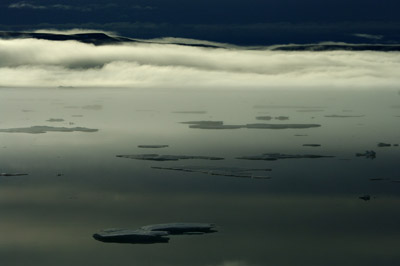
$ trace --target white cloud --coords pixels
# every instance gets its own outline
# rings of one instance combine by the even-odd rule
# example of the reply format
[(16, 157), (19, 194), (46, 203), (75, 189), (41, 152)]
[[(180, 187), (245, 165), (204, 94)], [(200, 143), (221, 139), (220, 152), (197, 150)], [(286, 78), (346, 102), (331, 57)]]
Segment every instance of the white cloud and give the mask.
[(31, 4), (27, 2), (18, 2), (16, 3), (11, 4), (7, 7), (17, 9), (25, 9), (23, 8), (32, 9), (46, 9), (46, 6), (38, 5)]
[(362, 38), (377, 40), (380, 40), (385, 36), (381, 35), (376, 35), (366, 34), (356, 33), (358, 34), (354, 34), (354, 36)]
[(285, 87), (302, 88), (365, 88), (388, 89), (397, 88), (400, 81), (398, 73), (400, 66), (400, 52), (361, 52), (341, 51), (319, 52), (293, 52), (262, 50), (224, 49), (203, 48), (165, 44), (153, 44), (135, 43), (116, 45), (97, 46), (71, 41), (60, 42), (34, 39), (16, 39), (14, 40), (0, 40), (0, 86), (17, 87), (46, 86), (109, 87), (159, 88), (250, 89), (281, 88)]
[(8, 8), (17, 9), (42, 9), (40, 10), (47, 9), (55, 9), (68, 10), (87, 11), (91, 11), (91, 8), (78, 6), (73, 6), (60, 4), (48, 5), (37, 5), (27, 2), (24, 1), (15, 3), (9, 5)]
[(135, 5), (131, 6), (133, 8), (131, 9), (142, 10), (151, 10), (155, 9), (154, 7), (150, 6)]

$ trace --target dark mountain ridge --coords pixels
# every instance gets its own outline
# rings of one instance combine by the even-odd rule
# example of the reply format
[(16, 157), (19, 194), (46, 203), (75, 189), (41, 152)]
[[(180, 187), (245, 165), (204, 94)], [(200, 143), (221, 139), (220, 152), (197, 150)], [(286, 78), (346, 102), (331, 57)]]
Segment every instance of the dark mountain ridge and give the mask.
[(309, 44), (283, 44), (268, 46), (241, 46), (218, 43), (206, 44), (201, 41), (197, 41), (185, 42), (184, 40), (164, 42), (151, 40), (142, 40), (117, 36), (111, 36), (105, 33), (99, 32), (78, 33), (74, 34), (48, 33), (28, 32), (0, 31), (0, 39), (25, 39), (29, 38), (56, 41), (76, 41), (96, 45), (113, 45), (125, 43), (147, 43), (170, 44), (199, 47), (212, 48), (238, 48), (260, 50), (287, 51), (334, 51), (338, 50), (349, 51), (369, 51), (392, 52), (396, 52), (400, 51), (400, 44), (367, 44), (369, 43), (362, 44), (340, 43), (333, 42)]

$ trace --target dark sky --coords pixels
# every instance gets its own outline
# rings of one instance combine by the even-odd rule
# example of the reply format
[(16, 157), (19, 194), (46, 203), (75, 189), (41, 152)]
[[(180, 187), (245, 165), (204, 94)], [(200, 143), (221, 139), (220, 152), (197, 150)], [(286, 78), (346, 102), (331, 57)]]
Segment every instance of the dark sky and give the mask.
[(376, 38), (355, 37), (354, 34), (366, 34), (384, 36), (378, 40), (384, 42), (399, 41), (400, 17), (397, 12), (400, 8), (400, 1), (396, 0), (250, 0), (243, 1), (213, 0), (135, 0), (131, 1), (123, 0), (42, 0), (20, 1), (2, 0), (0, 6), (0, 30), (26, 30), (44, 28), (66, 29), (71, 28), (90, 28), (116, 31), (121, 34), (131, 37), (144, 38), (165, 37), (170, 36), (203, 39), (241, 44), (263, 44), (295, 42), (299, 43), (321, 41), (343, 41), (354, 42), (377, 41)]

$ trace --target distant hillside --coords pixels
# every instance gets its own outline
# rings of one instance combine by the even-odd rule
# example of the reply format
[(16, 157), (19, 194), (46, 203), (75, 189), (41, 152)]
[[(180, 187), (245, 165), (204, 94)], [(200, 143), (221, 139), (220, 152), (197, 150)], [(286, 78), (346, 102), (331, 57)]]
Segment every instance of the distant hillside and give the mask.
[(124, 42), (134, 42), (134, 40), (128, 38), (118, 37), (112, 37), (104, 33), (90, 33), (68, 34), (42, 33), (28, 32), (8, 32), (2, 31), (4, 32), (0, 32), (0, 38), (6, 39), (27, 38), (42, 39), (46, 40), (59, 41), (65, 41), (72, 40), (81, 42), (86, 43), (90, 43), (96, 45), (114, 44)]

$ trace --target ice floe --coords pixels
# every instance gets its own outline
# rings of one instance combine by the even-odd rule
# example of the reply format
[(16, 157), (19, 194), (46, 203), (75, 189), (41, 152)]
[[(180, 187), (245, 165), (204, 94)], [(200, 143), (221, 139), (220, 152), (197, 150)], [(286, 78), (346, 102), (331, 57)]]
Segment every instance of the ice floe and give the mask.
[(24, 176), (29, 174), (23, 173), (0, 173), (0, 176)]
[(322, 145), (320, 144), (304, 144), (301, 146), (312, 147), (319, 147)]
[(138, 148), (164, 148), (169, 147), (169, 145), (138, 145)]
[(375, 159), (376, 157), (376, 152), (372, 150), (368, 150), (363, 153), (356, 153), (356, 156), (359, 157), (365, 157), (371, 159)]
[(63, 127), (40, 126), (32, 126), (30, 127), (20, 128), (16, 128), (0, 129), (0, 133), (22, 133), (37, 134), (51, 132), (97, 132), (98, 130), (99, 129), (94, 129), (82, 127), (75, 127), (71, 128)]
[(50, 122), (61, 122), (66, 121), (64, 119), (60, 118), (51, 118), (45, 121)]
[(97, 233), (93, 234), (93, 238), (101, 242), (116, 243), (145, 244), (164, 243), (168, 243), (170, 239), (168, 235), (195, 235), (218, 232), (217, 231), (214, 224), (208, 223), (168, 223), (162, 224), (147, 225), (135, 230), (127, 229), (120, 229), (116, 228), (103, 230)]
[(364, 117), (364, 115), (338, 115), (332, 114), (334, 115), (326, 115), (323, 117), (334, 118), (351, 118), (360, 117)]
[(221, 121), (188, 121), (186, 122), (181, 122), (181, 123), (191, 125), (188, 127), (192, 128), (201, 129), (238, 129), (242, 128), (253, 129), (301, 129), (319, 127), (322, 125), (316, 124), (275, 124), (259, 123), (240, 125), (226, 125)]
[(311, 159), (320, 158), (331, 158), (336, 156), (316, 155), (311, 154), (299, 155), (292, 155), (277, 153), (265, 153), (260, 155), (246, 156), (239, 157), (236, 159), (253, 160), (268, 160), (272, 161), (280, 159), (298, 159), (307, 158)]
[(133, 159), (140, 160), (162, 161), (174, 161), (192, 159), (213, 160), (222, 160), (225, 158), (218, 157), (206, 156), (202, 156), (182, 155), (169, 155), (149, 154), (136, 154), (134, 155), (116, 155), (116, 157)]

